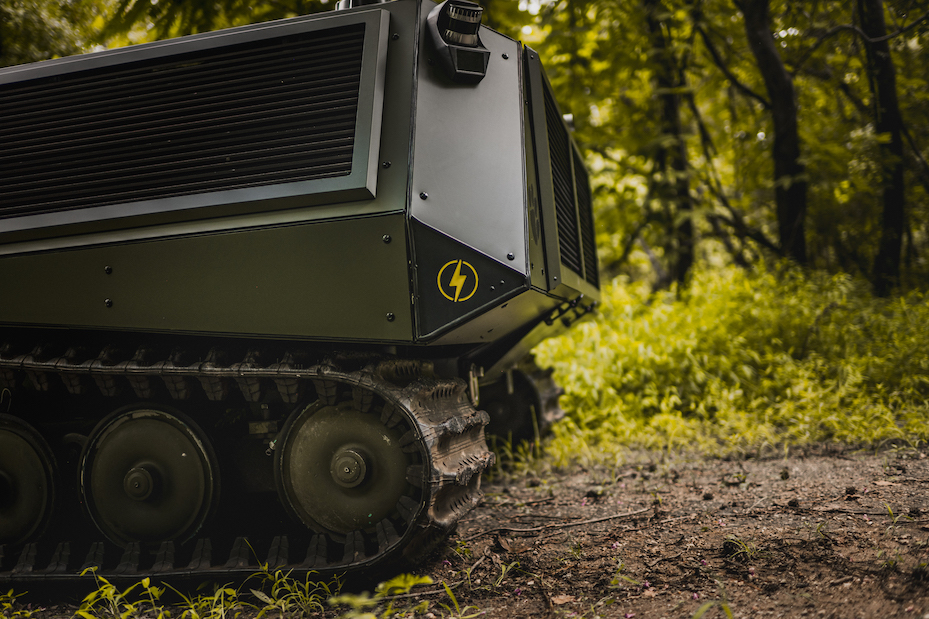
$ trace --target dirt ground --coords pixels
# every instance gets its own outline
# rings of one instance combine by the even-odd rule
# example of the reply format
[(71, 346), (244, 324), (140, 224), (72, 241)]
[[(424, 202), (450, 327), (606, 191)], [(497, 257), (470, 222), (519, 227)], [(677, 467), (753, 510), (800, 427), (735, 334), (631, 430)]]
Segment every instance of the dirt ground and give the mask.
[[(387, 616), (515, 618), (520, 617), (689, 618), (732, 617), (834, 617), (839, 618), (910, 617), (929, 619), (929, 449), (867, 452), (817, 450), (788, 457), (740, 460), (722, 460), (644, 452), (631, 456), (628, 464), (611, 469), (557, 471), (544, 476), (508, 475), (485, 482), (486, 501), (462, 521), (446, 545), (416, 573), (430, 576), (435, 584), (418, 586), (408, 595), (392, 600), (390, 613), (385, 615), (386, 605), (363, 609)], [(75, 606), (53, 604), (32, 615), (38, 619), (73, 615)], [(326, 618), (350, 609), (327, 609)]]
[[(641, 454), (631, 464), (611, 470), (576, 470), (546, 478), (514, 478), (485, 485), (487, 496), (482, 506), (463, 522), (440, 559), (426, 571), (436, 582), (461, 583), (453, 592), (460, 608), (489, 617), (724, 617), (793, 617), (929, 617), (929, 460), (926, 450), (893, 450), (880, 453), (814, 453), (774, 459), (725, 461)], [(440, 617), (446, 609), (433, 604), (433, 613)], [(448, 595), (435, 599), (449, 605)]]

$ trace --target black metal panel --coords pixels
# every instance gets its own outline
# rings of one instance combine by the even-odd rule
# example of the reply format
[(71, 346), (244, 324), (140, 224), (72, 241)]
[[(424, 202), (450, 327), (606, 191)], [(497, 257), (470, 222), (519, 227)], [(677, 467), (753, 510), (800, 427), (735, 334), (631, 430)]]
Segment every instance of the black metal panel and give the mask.
[[(417, 336), (421, 339), (431, 339), (460, 325), (528, 288), (526, 276), (425, 225), (414, 219), (411, 224), (414, 247), (416, 288), (415, 307)], [(480, 339), (494, 340), (499, 334), (480, 334)], [(517, 325), (496, 325), (501, 332)]]
[(588, 175), (583, 162), (578, 151), (574, 148), (573, 152), (575, 181), (575, 193), (577, 197), (577, 205), (581, 236), (584, 271), (584, 277), (586, 281), (594, 286), (599, 288), (599, 279), (596, 243), (593, 219), (591, 194)]
[(360, 24), (203, 50), (140, 62), (0, 86), (0, 218), (291, 182), (343, 176), (351, 173), (365, 28)]

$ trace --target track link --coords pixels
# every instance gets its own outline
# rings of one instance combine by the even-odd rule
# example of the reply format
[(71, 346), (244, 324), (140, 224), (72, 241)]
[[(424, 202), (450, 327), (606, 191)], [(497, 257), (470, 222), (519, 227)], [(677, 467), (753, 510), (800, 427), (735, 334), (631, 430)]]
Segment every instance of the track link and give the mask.
[(13, 356), (9, 346), (0, 349), (0, 388), (15, 389), (25, 378), (37, 392), (55, 388), (56, 380), (74, 397), (96, 389), (108, 397), (130, 388), (141, 401), (154, 398), (159, 381), (173, 400), (187, 400), (198, 388), (209, 400), (225, 400), (237, 392), (248, 402), (260, 402), (272, 388), (287, 405), (318, 401), (327, 405), (350, 401), (357, 412), (378, 414), (381, 424), (401, 431), (400, 446), (413, 455), (405, 475), (411, 491), (401, 497), (390, 516), (370, 527), (342, 534), (308, 528), (296, 534), (264, 532), (256, 538), (227, 535), (222, 539), (202, 536), (181, 544), (170, 541), (153, 544), (130, 543), (124, 547), (98, 540), (53, 540), (54, 529), (43, 538), (20, 547), (0, 546), (0, 583), (61, 583), (93, 578), (85, 572), (92, 568), (112, 582), (129, 581), (146, 575), (188, 581), (246, 578), (261, 569), (291, 571), (296, 577), (313, 572), (321, 575), (399, 567), (421, 561), (483, 497), (479, 479), (494, 459), (483, 438), (488, 416), (471, 405), (464, 380), (435, 377), (429, 363), (409, 360), (325, 359), (305, 366), (298, 361), (308, 356), (290, 352), (271, 363), (263, 363), (257, 349), (230, 363), (224, 350), (214, 347), (198, 361), (185, 363), (183, 352), (155, 360), (143, 346), (122, 359), (107, 347), (91, 357), (74, 347), (52, 356), (41, 347)]

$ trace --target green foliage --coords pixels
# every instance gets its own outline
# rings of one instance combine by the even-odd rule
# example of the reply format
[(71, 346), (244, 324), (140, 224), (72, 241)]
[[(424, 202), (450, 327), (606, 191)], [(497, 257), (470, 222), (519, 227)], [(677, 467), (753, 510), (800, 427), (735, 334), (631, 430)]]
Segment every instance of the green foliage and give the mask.
[(5, 593), (0, 593), (0, 618), (5, 619), (29, 619), (32, 615), (34, 611), (24, 608), (17, 600), (25, 594), (15, 594), (14, 590), (11, 589)]
[[(273, 573), (262, 569), (253, 575), (238, 589), (228, 585), (216, 586), (211, 593), (187, 594), (167, 584), (159, 588), (147, 577), (122, 590), (92, 570), (97, 587), (84, 598), (74, 615), (85, 619), (135, 619), (143, 617), (147, 619), (168, 619), (174, 612), (179, 619), (234, 619), (244, 615), (260, 618), (267, 616), (306, 617), (317, 616), (325, 611), (325, 603), (338, 594), (341, 588), (341, 581), (337, 576), (327, 582), (312, 580), (313, 572), (300, 581), (279, 570)], [(29, 618), (31, 611), (22, 610), (16, 603), (16, 597), (12, 591), (0, 597), (0, 610), (4, 618)], [(409, 586), (420, 583), (414, 577), (403, 576), (378, 586), (379, 597), (386, 597), (387, 591), (408, 590)], [(169, 607), (164, 605), (162, 599), (169, 588), (178, 599)]]
[(246, 604), (240, 600), (239, 591), (228, 586), (215, 587), (213, 594), (203, 594), (188, 596), (173, 588), (171, 589), (182, 598), (180, 619), (225, 619), (238, 617), (247, 608), (252, 609), (251, 605)]
[(303, 618), (313, 616), (324, 611), (326, 601), (341, 590), (341, 582), (337, 576), (330, 582), (312, 580), (313, 573), (307, 574), (303, 581), (292, 578), (290, 574), (277, 569), (273, 574), (266, 571), (260, 572), (257, 576), (263, 585), (270, 584), (270, 591), (251, 588), (249, 592), (265, 606), (260, 607), (257, 618), (275, 613), (279, 616)]
[(449, 614), (449, 619), (472, 619), (482, 614), (475, 606), (470, 606), (460, 607), (458, 600), (453, 591), (448, 584), (443, 581), (442, 585), (451, 603), (451, 606), (443, 604), (442, 605)]
[(344, 594), (332, 597), (328, 601), (329, 605), (350, 607), (347, 611), (339, 615), (340, 619), (386, 619), (397, 614), (404, 614), (408, 612), (425, 612), (428, 606), (428, 601), (404, 608), (395, 607), (394, 602), (404, 598), (416, 585), (433, 584), (432, 578), (425, 576), (418, 576), (410, 574), (401, 574), (385, 582), (380, 583), (376, 588), (373, 597), (369, 592)]
[(734, 616), (731, 608), (728, 602), (724, 601), (711, 601), (703, 604), (694, 615), (692, 619), (699, 619), (705, 616), (707, 612), (718, 606), (727, 618), (732, 619)]
[(329, 0), (290, 0), (282, 2), (253, 2), (242, 0), (223, 0), (216, 2), (201, 0), (164, 0), (160, 2), (151, 2), (147, 0), (119, 0), (104, 32), (108, 37), (130, 32), (141, 23), (147, 23), (154, 36), (159, 39), (290, 17), (331, 9), (333, 5)]
[(108, 0), (75, 0), (68, 2), (55, 2), (47, 0), (0, 0), (0, 66), (15, 65), (80, 53), (89, 49), (96, 29), (102, 26), (102, 20), (98, 20), (106, 10)]
[(171, 615), (159, 601), (167, 589), (153, 585), (150, 578), (145, 578), (123, 590), (119, 589), (105, 578), (97, 574), (95, 569), (90, 569), (93, 575), (97, 588), (84, 597), (75, 615), (84, 619), (97, 619), (101, 617), (124, 619), (139, 617), (144, 615), (161, 619), (165, 619)]
[(535, 352), (541, 365), (552, 365), (567, 395), (561, 401), (569, 417), (556, 427), (548, 452), (558, 462), (610, 459), (626, 445), (660, 448), (698, 448), (714, 454), (828, 441), (874, 446), (886, 441), (921, 441), (929, 438), (929, 310), (927, 294), (914, 292), (893, 300), (873, 299), (865, 282), (844, 275), (804, 274), (795, 270), (746, 272), (732, 268), (696, 273), (689, 292), (679, 298), (672, 293), (650, 294), (646, 285), (619, 281), (604, 288), (600, 316), (561, 338), (543, 343)]

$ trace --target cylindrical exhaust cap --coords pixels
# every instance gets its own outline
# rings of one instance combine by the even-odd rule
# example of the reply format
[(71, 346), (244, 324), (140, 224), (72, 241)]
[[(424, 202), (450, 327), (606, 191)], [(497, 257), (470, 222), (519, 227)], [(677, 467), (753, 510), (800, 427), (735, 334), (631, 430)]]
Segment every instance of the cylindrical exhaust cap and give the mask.
[(339, 0), (336, 5), (335, 10), (341, 10), (364, 6), (382, 3), (388, 0)]

